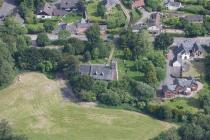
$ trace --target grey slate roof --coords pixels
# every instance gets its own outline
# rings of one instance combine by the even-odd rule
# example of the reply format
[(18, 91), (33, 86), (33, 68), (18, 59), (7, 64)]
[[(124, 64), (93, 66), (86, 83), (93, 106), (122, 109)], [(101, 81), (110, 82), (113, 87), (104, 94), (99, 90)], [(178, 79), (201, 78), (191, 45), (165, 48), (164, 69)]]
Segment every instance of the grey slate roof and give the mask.
[(177, 85), (168, 84), (166, 85), (164, 85), (163, 88), (163, 92), (169, 91), (168, 90), (173, 92), (174, 90), (175, 92), (176, 86)]
[(110, 9), (114, 7), (118, 4), (120, 4), (120, 1), (118, 0), (105, 0), (105, 4), (106, 8)]
[(185, 41), (181, 43), (181, 44), (174, 49), (174, 54), (177, 55), (181, 53), (183, 54), (184, 53), (189, 53), (192, 49), (194, 51), (198, 51), (203, 52), (204, 51), (202, 47), (202, 46), (199, 45), (195, 42), (193, 42), (189, 40), (185, 40)]
[(203, 22), (203, 17), (204, 19), (203, 15), (189, 15), (184, 18), (184, 19), (191, 23), (196, 22)]
[(181, 86), (181, 87), (190, 88), (192, 84), (197, 84), (196, 81), (196, 79), (192, 77), (189, 77), (185, 79), (181, 78), (176, 78), (174, 82), (174, 84)]
[(61, 0), (60, 7), (62, 9), (68, 9), (75, 8), (77, 3), (80, 1), (78, 0)]
[(168, 4), (171, 6), (176, 7), (180, 7), (181, 3), (179, 2), (169, 2)]
[(115, 80), (116, 76), (116, 69), (114, 68), (109, 67), (111, 66), (107, 66), (104, 64), (82, 64), (81, 63), (80, 68), (79, 70), (80, 74), (84, 75), (88, 75), (92, 77), (94, 79), (101, 80), (105, 80), (109, 81), (111, 80)]
[(88, 28), (92, 26), (94, 24), (90, 23), (77, 23), (76, 26), (78, 28)]
[(39, 13), (43, 13), (43, 12), (48, 15), (51, 16), (55, 15), (57, 11), (56, 10), (57, 8), (53, 5), (49, 3), (45, 3), (45, 4), (39, 11)]
[(45, 3), (44, 7), (41, 9), (40, 9), (38, 14), (45, 14), (49, 16), (63, 16), (69, 12), (62, 10), (58, 9), (55, 5), (49, 3)]

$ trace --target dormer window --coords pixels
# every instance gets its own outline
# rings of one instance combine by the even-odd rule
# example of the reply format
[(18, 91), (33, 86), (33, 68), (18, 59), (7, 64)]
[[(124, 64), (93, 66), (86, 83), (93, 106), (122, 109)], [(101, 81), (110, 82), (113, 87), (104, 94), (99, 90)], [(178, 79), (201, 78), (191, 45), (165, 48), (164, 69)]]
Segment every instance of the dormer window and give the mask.
[(104, 76), (104, 72), (101, 72), (101, 76)]
[(98, 73), (99, 72), (95, 71), (94, 75), (97, 75)]

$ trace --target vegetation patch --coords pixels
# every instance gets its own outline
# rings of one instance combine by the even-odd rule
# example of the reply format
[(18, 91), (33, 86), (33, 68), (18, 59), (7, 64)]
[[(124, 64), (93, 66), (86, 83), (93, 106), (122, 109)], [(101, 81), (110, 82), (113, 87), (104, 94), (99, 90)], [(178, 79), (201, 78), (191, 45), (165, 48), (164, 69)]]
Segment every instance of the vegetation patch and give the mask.
[(67, 23), (73, 23), (81, 19), (82, 17), (82, 15), (78, 13), (70, 13), (66, 15), (65, 15), (62, 20)]
[(110, 140), (114, 140), (118, 139), (125, 140), (140, 140), (138, 139), (146, 140), (155, 137), (161, 132), (170, 128), (175, 125), (172, 124), (156, 120), (140, 113), (135, 113), (133, 112), (115, 109), (110, 109), (100, 108), (92, 106), (88, 108), (65, 100), (63, 98), (62, 93), (59, 87), (59, 82), (53, 81), (46, 78), (43, 74), (35, 73), (24, 73), (9, 87), (0, 92), (0, 119), (6, 118), (12, 125), (16, 132), (22, 132), (31, 140), (49, 139), (60, 140), (66, 140), (70, 138), (76, 140), (86, 139), (87, 140), (97, 140), (103, 137)]

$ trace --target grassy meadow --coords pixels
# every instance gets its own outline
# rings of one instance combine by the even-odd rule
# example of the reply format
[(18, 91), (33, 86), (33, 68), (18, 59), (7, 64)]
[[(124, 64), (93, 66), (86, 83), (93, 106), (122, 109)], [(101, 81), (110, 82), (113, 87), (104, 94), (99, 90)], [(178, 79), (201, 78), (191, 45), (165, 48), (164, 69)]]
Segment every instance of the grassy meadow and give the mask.
[(7, 119), (17, 133), (25, 134), (31, 140), (141, 140), (146, 140), (158, 135), (162, 131), (163, 131), (175, 125), (160, 121), (139, 113), (122, 110), (102, 108), (87, 104), (79, 104), (73, 103), (68, 100), (63, 98), (60, 88), (62, 84), (58, 81), (49, 80), (45, 75), (37, 73), (24, 73), (9, 87), (1, 91), (0, 92), (0, 119)]

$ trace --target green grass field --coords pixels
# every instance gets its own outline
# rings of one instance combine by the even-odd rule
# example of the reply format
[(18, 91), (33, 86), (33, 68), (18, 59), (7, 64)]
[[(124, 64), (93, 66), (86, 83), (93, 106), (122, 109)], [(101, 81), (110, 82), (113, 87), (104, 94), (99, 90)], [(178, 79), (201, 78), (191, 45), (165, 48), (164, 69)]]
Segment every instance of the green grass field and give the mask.
[(70, 13), (70, 14), (65, 15), (62, 20), (67, 23), (73, 23), (82, 19), (82, 15), (74, 13)]
[(60, 90), (60, 83), (46, 78), (43, 74), (35, 73), (26, 73), (21, 75), (19, 80), (16, 80), (13, 85), (1, 91), (0, 92), (0, 119), (4, 119), (8, 120), (17, 133), (24, 134), (29, 137), (29, 140), (141, 140), (146, 140), (158, 135), (162, 131), (163, 131), (175, 125), (165, 122), (159, 121), (145, 115), (138, 113), (122, 110), (101, 108), (85, 104), (81, 105), (73, 103), (67, 100), (64, 100)]
[(96, 12), (97, 6), (99, 2), (98, 0), (93, 0), (86, 5), (87, 11), (89, 18), (90, 21), (95, 22), (104, 22), (104, 21), (100, 16), (96, 16)]

